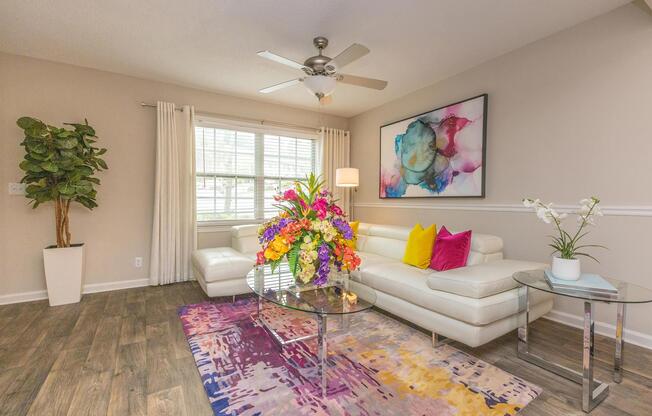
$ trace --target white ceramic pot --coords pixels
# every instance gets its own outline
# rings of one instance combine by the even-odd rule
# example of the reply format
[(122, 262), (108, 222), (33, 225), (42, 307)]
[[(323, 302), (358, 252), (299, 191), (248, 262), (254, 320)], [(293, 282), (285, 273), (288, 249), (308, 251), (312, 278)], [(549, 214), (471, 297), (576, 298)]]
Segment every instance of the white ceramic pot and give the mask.
[(54, 306), (80, 302), (81, 298), (82, 286), (84, 267), (84, 244), (75, 244), (70, 247), (64, 248), (58, 248), (54, 246), (43, 249), (44, 264), (49, 302), (50, 306)]
[(552, 264), (552, 274), (557, 278), (564, 280), (579, 280), (581, 273), (580, 259), (564, 259), (557, 257), (553, 257)]

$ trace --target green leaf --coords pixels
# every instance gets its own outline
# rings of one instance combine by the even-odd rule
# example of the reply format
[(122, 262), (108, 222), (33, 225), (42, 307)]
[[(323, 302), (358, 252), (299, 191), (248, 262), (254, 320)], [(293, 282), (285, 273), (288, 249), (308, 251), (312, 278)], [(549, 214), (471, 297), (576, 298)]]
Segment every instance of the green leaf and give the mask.
[(57, 172), (59, 169), (57, 165), (50, 161), (47, 161), (42, 163), (41, 162), (40, 167), (44, 170), (50, 172)]
[(287, 257), (290, 270), (293, 276), (296, 277), (298, 269), (298, 261), (300, 249), (300, 245), (299, 244), (295, 244), (289, 252), (288, 251)]
[(44, 125), (40, 120), (30, 117), (20, 117), (16, 122), (19, 127), (24, 130), (28, 129), (34, 126), (35, 125)]
[(68, 183), (64, 182), (57, 184), (56, 188), (61, 194), (66, 195), (73, 195), (75, 192), (75, 188)]
[(78, 143), (77, 139), (73, 137), (69, 137), (69, 138), (60, 139), (56, 140), (56, 144), (58, 148), (65, 149), (72, 149), (76, 147)]
[(108, 167), (105, 161), (101, 159), (98, 158), (97, 161), (98, 165), (103, 169), (108, 169)]
[(576, 256), (582, 256), (590, 258), (599, 263), (600, 263), (598, 259), (587, 253), (576, 252), (575, 255)]

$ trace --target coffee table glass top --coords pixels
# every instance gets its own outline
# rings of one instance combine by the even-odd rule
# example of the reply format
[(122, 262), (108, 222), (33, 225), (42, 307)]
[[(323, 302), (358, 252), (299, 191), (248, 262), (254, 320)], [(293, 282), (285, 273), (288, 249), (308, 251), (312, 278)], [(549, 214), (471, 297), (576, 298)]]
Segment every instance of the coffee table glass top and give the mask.
[(643, 303), (652, 302), (652, 290), (638, 285), (609, 278), (604, 278), (618, 289), (618, 295), (608, 296), (562, 289), (554, 289), (550, 287), (545, 278), (543, 270), (531, 270), (515, 273), (513, 276), (514, 280), (523, 285), (536, 289), (559, 295), (581, 299), (592, 301), (596, 301), (620, 303)]
[(311, 313), (340, 315), (360, 312), (372, 308), (376, 300), (376, 295), (374, 290), (350, 280), (345, 272), (341, 273), (335, 272), (331, 273), (331, 278), (339, 282), (333, 286), (311, 289), (297, 293), (289, 288), (296, 283), (286, 263), (282, 263), (273, 273), (268, 265), (256, 267), (248, 273), (246, 279), (248, 285), (253, 292), (264, 299), (284, 307)]

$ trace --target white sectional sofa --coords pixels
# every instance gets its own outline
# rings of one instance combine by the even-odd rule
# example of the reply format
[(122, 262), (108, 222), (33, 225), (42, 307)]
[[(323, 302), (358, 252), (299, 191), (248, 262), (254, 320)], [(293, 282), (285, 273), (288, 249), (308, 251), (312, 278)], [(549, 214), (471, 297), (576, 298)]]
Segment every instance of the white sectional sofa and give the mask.
[[(350, 275), (355, 283), (375, 289), (377, 307), (432, 332), (434, 344), (444, 337), (475, 347), (486, 343), (518, 327), (519, 319), (524, 319), (519, 311), (523, 304), (524, 291), (520, 290), (511, 275), (517, 271), (544, 268), (546, 264), (503, 259), (501, 238), (495, 236), (473, 233), (470, 253), (466, 267), (442, 272), (426, 269), (419, 269), (401, 262), (411, 228), (360, 223), (358, 233), (357, 250), (362, 260), (361, 268)], [(232, 247), (215, 248), (198, 250), (193, 256), (193, 265), (198, 281), (209, 296), (223, 296), (250, 292), (243, 278), (253, 265), (258, 247), (256, 236), (257, 225), (232, 227)], [(552, 310), (552, 295), (537, 290), (530, 298), (530, 319), (536, 319)]]

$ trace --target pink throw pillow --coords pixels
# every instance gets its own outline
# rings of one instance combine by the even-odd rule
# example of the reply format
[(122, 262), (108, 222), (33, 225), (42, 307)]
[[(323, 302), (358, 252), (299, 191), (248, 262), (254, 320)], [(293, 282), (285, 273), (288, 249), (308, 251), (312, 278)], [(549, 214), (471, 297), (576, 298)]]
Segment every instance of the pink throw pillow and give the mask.
[(465, 266), (470, 252), (472, 232), (471, 230), (456, 234), (452, 234), (443, 226), (437, 235), (434, 246), (429, 268), (439, 271), (443, 271), (457, 268)]

